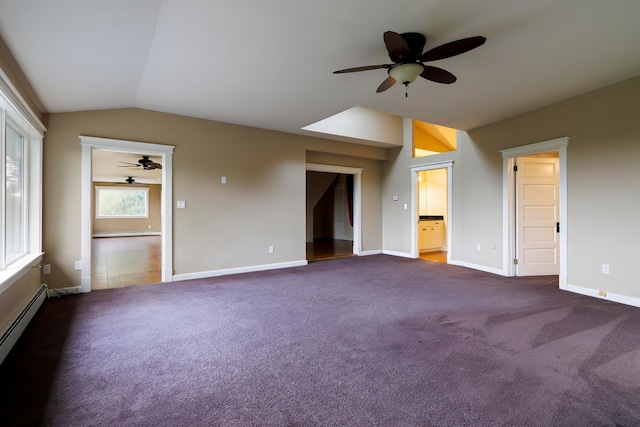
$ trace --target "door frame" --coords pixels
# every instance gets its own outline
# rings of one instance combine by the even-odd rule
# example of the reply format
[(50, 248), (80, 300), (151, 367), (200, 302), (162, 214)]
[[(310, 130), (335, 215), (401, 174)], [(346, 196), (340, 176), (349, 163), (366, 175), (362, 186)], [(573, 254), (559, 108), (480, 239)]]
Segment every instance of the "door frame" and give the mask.
[(82, 151), (81, 184), (81, 285), (79, 292), (91, 292), (92, 227), (93, 221), (92, 209), (93, 205), (92, 160), (92, 153), (93, 149), (157, 156), (162, 158), (161, 225), (162, 225), (161, 242), (162, 262), (161, 279), (164, 283), (173, 281), (172, 248), (172, 156), (175, 146), (87, 136), (80, 136)]
[(330, 165), (324, 164), (306, 163), (306, 171), (317, 172), (335, 173), (339, 174), (352, 175), (354, 179), (353, 188), (353, 253), (358, 256), (362, 254), (361, 206), (361, 180), (362, 168), (358, 168)]
[(422, 171), (445, 169), (447, 170), (447, 217), (446, 221), (447, 225), (447, 263), (451, 263), (452, 243), (452, 211), (453, 213), (452, 196), (452, 175), (453, 161), (447, 161), (413, 166), (410, 168), (411, 178), (411, 258), (419, 258), (420, 254), (419, 250), (418, 229), (419, 214), (418, 187), (418, 173)]
[(568, 206), (567, 189), (567, 147), (569, 143), (569, 136), (513, 148), (502, 150), (503, 163), (503, 271), (506, 276), (515, 276), (516, 270), (513, 260), (517, 257), (515, 240), (517, 223), (516, 212), (516, 176), (514, 170), (515, 158), (552, 151), (559, 151), (559, 218), (560, 222), (559, 249), (559, 289), (567, 289), (567, 261), (568, 257), (567, 232), (569, 227), (567, 219)]

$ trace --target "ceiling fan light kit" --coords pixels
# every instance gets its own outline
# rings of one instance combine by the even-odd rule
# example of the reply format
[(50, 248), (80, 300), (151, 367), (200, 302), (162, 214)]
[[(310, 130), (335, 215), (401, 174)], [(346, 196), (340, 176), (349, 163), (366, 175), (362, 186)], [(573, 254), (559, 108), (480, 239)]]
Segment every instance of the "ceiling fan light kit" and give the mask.
[(405, 85), (412, 83), (424, 70), (424, 66), (420, 63), (405, 63), (396, 65), (389, 69), (388, 74), (396, 80), (396, 82), (399, 82)]
[(423, 53), (422, 51), (426, 42), (426, 37), (419, 33), (405, 33), (399, 34), (388, 30), (384, 35), (384, 41), (391, 60), (394, 64), (383, 64), (358, 67), (335, 71), (334, 74), (350, 73), (384, 68), (388, 70), (389, 77), (379, 86), (376, 92), (383, 92), (398, 82), (403, 83), (406, 87), (420, 76), (428, 80), (444, 84), (450, 84), (458, 80), (453, 74), (443, 69), (437, 67), (424, 65), (424, 62), (434, 61), (451, 57), (467, 52), (480, 46), (486, 42), (486, 38), (481, 36), (471, 37), (450, 42), (429, 50)]

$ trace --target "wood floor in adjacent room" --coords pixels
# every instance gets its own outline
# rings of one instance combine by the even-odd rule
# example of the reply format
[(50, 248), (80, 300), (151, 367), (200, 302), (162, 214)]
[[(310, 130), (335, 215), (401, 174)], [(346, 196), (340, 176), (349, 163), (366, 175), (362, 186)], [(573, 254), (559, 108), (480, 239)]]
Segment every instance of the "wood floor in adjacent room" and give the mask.
[(349, 240), (321, 239), (317, 239), (312, 242), (307, 242), (306, 247), (306, 255), (308, 261), (315, 261), (353, 256), (353, 241)]
[(420, 254), (420, 259), (422, 259), (440, 262), (447, 262), (447, 251), (437, 251), (433, 252), (425, 252)]
[(92, 243), (92, 290), (98, 290), (161, 282), (161, 236), (137, 236), (135, 237), (113, 237), (93, 238)]

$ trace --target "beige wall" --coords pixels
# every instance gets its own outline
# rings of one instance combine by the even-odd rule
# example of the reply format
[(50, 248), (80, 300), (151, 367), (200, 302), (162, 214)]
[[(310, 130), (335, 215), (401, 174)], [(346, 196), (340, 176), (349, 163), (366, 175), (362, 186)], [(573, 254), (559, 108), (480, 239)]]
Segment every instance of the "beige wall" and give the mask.
[[(194, 273), (305, 260), (305, 182), (307, 150), (324, 151), (314, 162), (366, 168), (363, 174), (363, 250), (379, 250), (381, 246), (380, 185), (380, 161), (388, 155), (384, 149), (288, 134), (137, 109), (123, 109), (73, 113), (51, 114), (48, 118), (48, 129), (44, 145), (44, 238), (45, 262), (52, 264), (52, 272), (47, 281), (51, 287), (80, 286), (80, 273), (74, 270), (74, 261), (80, 259), (80, 192), (81, 148), (79, 135), (93, 136), (174, 145), (173, 166), (173, 239), (174, 274)], [(175, 209), (175, 200), (186, 200), (187, 209)], [(227, 176), (227, 184), (221, 184), (221, 176)], [(274, 254), (268, 254), (268, 246), (274, 246)]]
[[(463, 243), (466, 248), (479, 238), (500, 236), (499, 223), (494, 219), (501, 217), (501, 203), (494, 204), (499, 198), (497, 184), (503, 182), (500, 176), (502, 163), (498, 150), (566, 136), (570, 137), (567, 153), (568, 221), (568, 284), (632, 297), (640, 298), (640, 289), (637, 285), (636, 268), (638, 251), (632, 246), (635, 238), (640, 236), (640, 223), (637, 219), (640, 208), (640, 200), (637, 196), (640, 180), (638, 161), (640, 157), (640, 125), (637, 105), (640, 98), (640, 76), (560, 103), (469, 132), (468, 147), (474, 155), (465, 165), (465, 174), (462, 186), (465, 196), (481, 192), (487, 194), (491, 201), (484, 203), (480, 211), (490, 232), (483, 236), (466, 225), (473, 217), (471, 210), (465, 210), (463, 216), (465, 235)], [(480, 186), (474, 176), (475, 172), (491, 176), (490, 185)], [(603, 263), (610, 264), (611, 274), (603, 275), (600, 269)]]
[[(383, 188), (383, 246), (385, 250), (410, 252), (410, 213), (402, 209), (402, 204), (410, 201), (410, 166), (445, 159), (454, 159), (453, 176), (452, 259), (489, 268), (501, 269), (503, 256), (502, 238), (503, 228), (503, 163), (500, 150), (549, 140), (566, 136), (570, 138), (567, 154), (568, 220), (567, 228), (568, 280), (569, 285), (636, 298), (640, 298), (635, 268), (638, 252), (632, 245), (633, 239), (640, 236), (640, 223), (637, 219), (640, 208), (640, 199), (637, 195), (640, 184), (640, 122), (637, 117), (637, 101), (640, 97), (640, 77), (638, 77), (528, 113), (465, 133), (459, 132), (457, 153), (412, 160), (408, 143), (402, 149), (393, 151), (384, 169)], [(610, 264), (610, 275), (603, 275), (600, 268), (603, 263)], [(393, 203), (391, 195), (398, 195), (400, 200)], [(477, 243), (481, 243), (482, 251), (474, 250)], [(496, 243), (496, 249), (489, 248)]]
[(149, 188), (149, 218), (95, 218), (95, 187), (106, 186), (113, 186), (113, 183), (101, 182), (94, 182), (93, 223), (93, 233), (103, 234), (116, 233), (138, 233), (159, 232), (162, 230), (161, 221), (161, 185), (156, 184), (152, 184), (141, 186), (136, 186), (136, 188)]
[(0, 294), (0, 327), (1, 329), (10, 318), (18, 311), (22, 304), (27, 301), (41, 284), (41, 269), (37, 268), (30, 268), (26, 274), (10, 287)]
[(15, 59), (3, 39), (0, 36), (0, 69), (5, 73), (24, 100), (38, 118), (42, 120), (43, 116), (42, 112), (44, 109), (40, 100), (17, 63)]
[[(411, 255), (411, 210), (412, 206), (411, 187), (411, 178), (410, 167), (448, 161), (454, 161), (453, 176), (454, 183), (460, 173), (459, 165), (461, 156), (460, 151), (448, 152), (420, 158), (412, 158), (412, 120), (404, 118), (404, 146), (399, 149), (390, 149), (389, 154), (389, 160), (383, 163), (382, 198), (382, 209), (383, 227), (382, 231), (383, 247), (386, 252), (407, 256)], [(450, 220), (455, 214), (456, 197), (454, 192), (454, 208), (450, 215)], [(405, 210), (402, 206), (406, 203), (409, 208)], [(394, 196), (399, 196), (397, 201), (392, 200)], [(418, 206), (413, 206), (417, 214)]]

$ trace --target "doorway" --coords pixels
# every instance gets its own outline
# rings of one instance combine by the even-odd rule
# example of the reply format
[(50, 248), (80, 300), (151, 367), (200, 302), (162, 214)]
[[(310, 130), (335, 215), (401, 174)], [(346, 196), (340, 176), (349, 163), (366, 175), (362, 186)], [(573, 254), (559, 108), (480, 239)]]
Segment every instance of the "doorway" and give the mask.
[(450, 257), (452, 197), (452, 187), (451, 183), (453, 162), (442, 162), (425, 165), (411, 167), (412, 180), (411, 178), (412, 188), (411, 233), (412, 257), (441, 262), (450, 262)]
[(161, 280), (165, 282), (173, 281), (172, 252), (172, 160), (173, 146), (93, 137), (81, 136), (82, 154), (82, 199), (81, 247), (82, 259), (80, 263), (81, 277), (81, 283), (80, 292), (90, 292), (92, 288), (92, 262), (93, 214), (94, 201), (93, 192), (93, 150), (99, 150), (126, 153), (143, 153), (153, 156), (159, 156), (162, 166), (161, 181), (162, 189), (160, 197), (161, 227)]
[(131, 153), (93, 149), (92, 154), (92, 175), (94, 200), (92, 218), (92, 271), (91, 276), (92, 290), (97, 290), (160, 282), (162, 268), (161, 229), (162, 160), (160, 156), (150, 156), (143, 153)]
[(565, 289), (567, 284), (567, 212), (566, 163), (568, 139), (566, 137), (502, 151), (503, 161), (503, 181), (504, 253), (503, 268), (507, 276), (558, 275), (561, 289)]
[(306, 181), (306, 260), (313, 261), (358, 255), (361, 251), (360, 208), (360, 183), (361, 169), (336, 166), (313, 164), (307, 164)]

